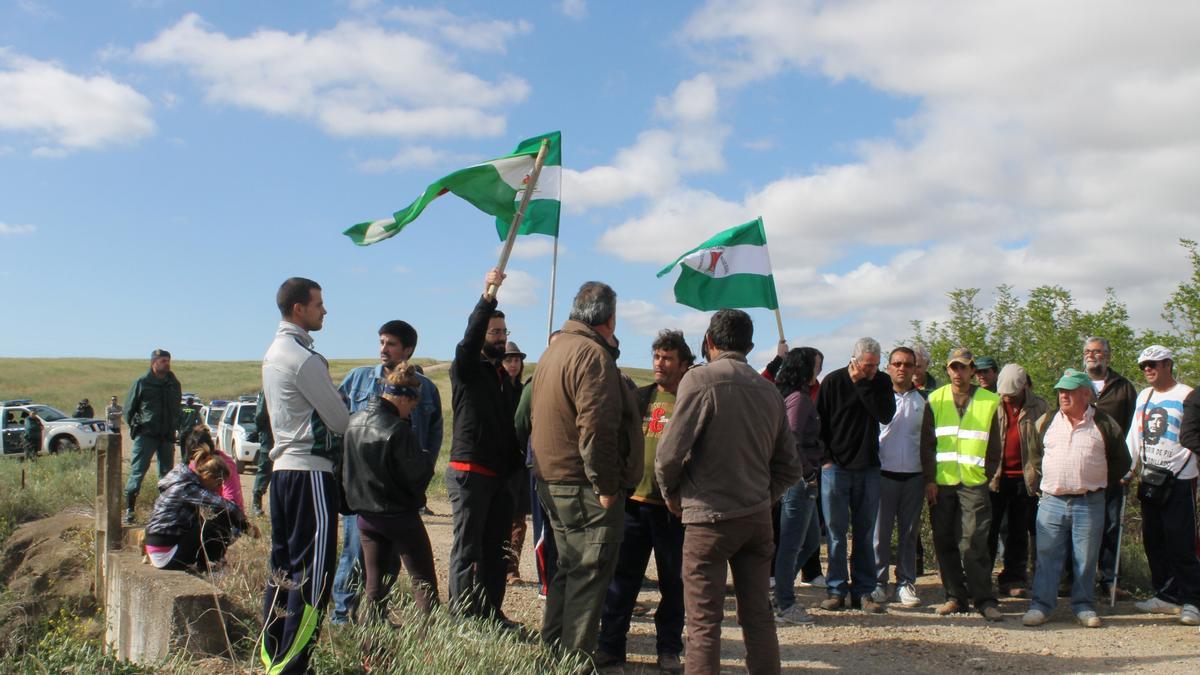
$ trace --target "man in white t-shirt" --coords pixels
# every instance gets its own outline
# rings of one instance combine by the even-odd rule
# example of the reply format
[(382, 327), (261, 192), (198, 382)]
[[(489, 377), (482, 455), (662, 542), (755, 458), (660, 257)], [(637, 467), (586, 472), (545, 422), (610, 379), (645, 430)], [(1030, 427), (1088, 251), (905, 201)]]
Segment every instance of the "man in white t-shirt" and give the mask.
[(1134, 465), (1144, 482), (1146, 474), (1156, 469), (1166, 470), (1174, 476), (1169, 495), (1163, 504), (1142, 498), (1143, 539), (1154, 588), (1158, 589), (1156, 595), (1136, 605), (1141, 611), (1179, 616), (1184, 625), (1200, 625), (1200, 561), (1195, 552), (1196, 519), (1194, 507), (1199, 458), (1195, 456), (1199, 448), (1186, 448), (1180, 441), (1184, 399), (1192, 392), (1192, 388), (1176, 381), (1173, 375), (1173, 353), (1164, 346), (1152, 345), (1141, 352), (1138, 362), (1149, 386), (1138, 394), (1133, 422), (1127, 441)]

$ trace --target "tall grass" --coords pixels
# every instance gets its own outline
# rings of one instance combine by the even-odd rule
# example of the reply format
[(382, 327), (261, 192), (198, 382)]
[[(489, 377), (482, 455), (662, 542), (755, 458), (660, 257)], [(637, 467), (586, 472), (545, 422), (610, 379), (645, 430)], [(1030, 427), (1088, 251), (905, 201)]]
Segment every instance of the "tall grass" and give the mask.
[(0, 458), (0, 544), (4, 541), (20, 523), (58, 513), (69, 508), (93, 509), (96, 483), (95, 455), (87, 452), (43, 456), (33, 462), (10, 457)]

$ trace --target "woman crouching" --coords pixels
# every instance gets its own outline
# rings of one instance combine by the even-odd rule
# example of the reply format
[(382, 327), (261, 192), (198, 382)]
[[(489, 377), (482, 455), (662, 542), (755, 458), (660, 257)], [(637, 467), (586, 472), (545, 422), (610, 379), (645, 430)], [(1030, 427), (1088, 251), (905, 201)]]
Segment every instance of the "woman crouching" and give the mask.
[(347, 505), (357, 515), (365, 572), (365, 590), (373, 620), (386, 619), (388, 594), (402, 563), (410, 577), (415, 602), (422, 611), (429, 612), (438, 601), (437, 580), (430, 541), (419, 512), (425, 505), (425, 490), (433, 474), (432, 456), (421, 448), (411, 426), (410, 415), (420, 400), (420, 384), (408, 362), (400, 362), (383, 383), (381, 396), (352, 416), (344, 438), (343, 479)]
[(178, 465), (158, 482), (160, 492), (145, 530), (145, 548), (151, 563), (157, 568), (203, 572), (223, 561), (226, 549), (242, 532), (247, 531), (257, 538), (257, 530), (251, 527), (237, 504), (220, 496), (222, 485), (230, 476), (229, 468), (223, 458), (208, 444), (196, 444), (188, 463)]

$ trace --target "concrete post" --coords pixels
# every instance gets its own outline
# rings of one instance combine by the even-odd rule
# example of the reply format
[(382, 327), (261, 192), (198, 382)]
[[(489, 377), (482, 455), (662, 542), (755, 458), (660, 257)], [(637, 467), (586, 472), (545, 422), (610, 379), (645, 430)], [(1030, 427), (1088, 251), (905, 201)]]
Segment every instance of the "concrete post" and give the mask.
[(121, 496), (122, 440), (120, 434), (108, 433), (98, 437), (96, 446), (97, 476), (96, 501), (95, 575), (95, 595), (100, 607), (105, 608), (106, 582), (108, 552), (121, 549), (123, 534), (120, 522), (121, 512)]

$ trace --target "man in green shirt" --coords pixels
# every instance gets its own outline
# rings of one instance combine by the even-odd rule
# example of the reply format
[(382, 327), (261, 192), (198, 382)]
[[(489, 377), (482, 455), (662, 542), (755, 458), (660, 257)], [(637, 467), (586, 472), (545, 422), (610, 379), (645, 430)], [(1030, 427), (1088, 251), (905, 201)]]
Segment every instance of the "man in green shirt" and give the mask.
[(655, 476), (655, 463), (657, 444), (673, 413), (677, 389), (684, 373), (694, 364), (694, 356), (680, 331), (662, 330), (652, 346), (652, 361), (655, 383), (638, 389), (638, 401), (643, 413), (644, 467), (642, 479), (625, 504), (625, 537), (620, 549), (616, 571), (606, 595), (595, 663), (600, 667), (624, 662), (626, 657), (626, 639), (633, 610), (651, 552), (656, 560), (661, 601), (655, 613), (656, 647), (659, 668), (668, 672), (679, 671), (684, 619), (682, 572), (683, 527), (681, 520), (668, 511)]

